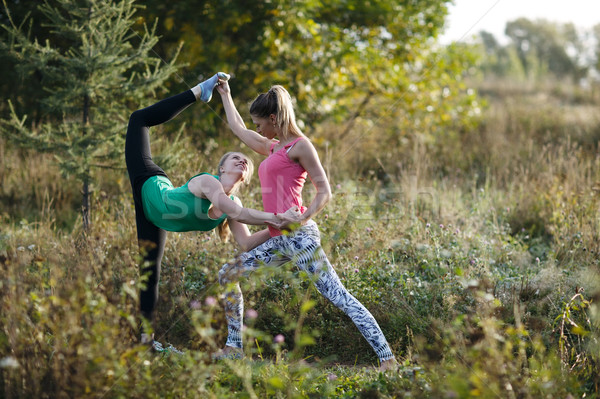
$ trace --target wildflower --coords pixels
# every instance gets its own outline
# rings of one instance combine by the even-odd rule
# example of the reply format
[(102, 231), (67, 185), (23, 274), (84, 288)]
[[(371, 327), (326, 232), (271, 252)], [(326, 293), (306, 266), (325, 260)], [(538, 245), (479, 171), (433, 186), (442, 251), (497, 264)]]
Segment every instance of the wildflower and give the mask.
[(471, 265), (474, 265), (476, 263), (474, 259), (471, 259), (470, 262)]
[(212, 297), (213, 296), (208, 296), (205, 300), (205, 304), (208, 306), (212, 307), (212, 306), (216, 305), (217, 301), (216, 298)]
[(327, 214), (325, 214), (324, 217), (326, 219), (328, 219), (329, 215)]
[(329, 381), (333, 381), (337, 379), (337, 375), (332, 373), (328, 374), (327, 378)]
[(440, 229), (444, 229), (444, 225), (442, 224), (440, 224), (439, 227)]
[(245, 314), (247, 319), (254, 319), (258, 317), (258, 313), (256, 310), (252, 309), (248, 309)]
[(373, 230), (369, 227), (368, 227), (365, 229), (367, 233), (369, 233)]
[(539, 265), (540, 261), (539, 257), (536, 257), (535, 261), (536, 259), (536, 263), (538, 263)]
[(359, 257), (357, 256), (354, 257), (355, 260), (359, 260)]
[(29, 250), (33, 250), (35, 248), (35, 244), (32, 244), (27, 247)]
[(358, 267), (357, 269), (356, 267), (354, 270), (355, 273), (358, 273), (359, 271)]
[(454, 233), (454, 234), (458, 235), (460, 232), (460, 231), (457, 227)]
[(199, 309), (200, 307), (200, 302), (196, 300), (194, 300), (190, 302), (190, 308), (195, 309)]
[(336, 187), (337, 189), (341, 189), (342, 185), (341, 187), (341, 184), (337, 184)]
[(277, 334), (274, 338), (274, 342), (278, 344), (283, 343), (285, 341), (285, 337), (281, 334)]
[(430, 223), (427, 223), (426, 226), (427, 229), (430, 228)]

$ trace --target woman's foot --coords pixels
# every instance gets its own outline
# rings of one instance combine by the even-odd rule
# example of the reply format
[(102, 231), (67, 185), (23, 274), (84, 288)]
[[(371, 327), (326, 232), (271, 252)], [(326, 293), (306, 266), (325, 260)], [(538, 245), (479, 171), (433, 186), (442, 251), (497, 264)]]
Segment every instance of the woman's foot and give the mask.
[(243, 350), (240, 348), (225, 346), (225, 348), (221, 349), (218, 351), (212, 354), (212, 358), (215, 360), (230, 359), (242, 359), (244, 356)]
[(206, 80), (197, 85), (200, 89), (200, 93), (197, 93), (197, 89), (193, 90), (197, 98), (204, 102), (208, 102), (211, 100), (213, 91), (217, 85), (220, 79), (225, 80), (229, 80), (230, 77), (231, 76), (223, 72), (219, 72), (207, 80)]
[(150, 334), (142, 333), (141, 336), (141, 343), (148, 346), (153, 352), (167, 354), (172, 353), (182, 355), (184, 352), (180, 350), (169, 344), (165, 347), (158, 341), (154, 340), (154, 334)]

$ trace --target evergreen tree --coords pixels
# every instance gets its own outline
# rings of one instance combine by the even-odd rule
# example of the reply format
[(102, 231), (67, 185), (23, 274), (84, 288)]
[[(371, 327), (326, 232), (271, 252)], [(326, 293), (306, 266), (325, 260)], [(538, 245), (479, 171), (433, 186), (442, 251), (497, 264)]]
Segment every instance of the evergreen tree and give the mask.
[[(54, 154), (65, 177), (73, 175), (82, 186), (82, 213), (84, 230), (90, 230), (90, 200), (95, 169), (100, 168), (122, 168), (124, 161), (123, 152), (126, 126), (132, 105), (136, 108), (143, 98), (162, 88), (163, 84), (176, 70), (176, 52), (170, 62), (164, 62), (153, 53), (153, 47), (158, 41), (154, 25), (150, 30), (146, 25), (138, 24), (134, 15), (139, 6), (134, 5), (134, 0), (46, 0), (38, 8), (44, 18), (41, 22), (28, 20), (29, 28), (24, 30), (25, 22), (19, 23), (10, 18), (10, 11), (4, 2), (5, 11), (10, 20), (2, 27), (9, 33), (10, 41), (1, 43), (2, 49), (14, 59), (16, 68), (26, 77), (37, 76), (41, 86), (35, 91), (44, 114), (39, 123), (27, 123), (27, 116), (18, 115), (13, 104), (19, 101), (18, 97), (9, 100), (10, 117), (0, 121), (0, 129), (9, 140), (25, 148), (32, 148)], [(34, 22), (46, 29), (47, 39), (42, 41), (30, 34)]]

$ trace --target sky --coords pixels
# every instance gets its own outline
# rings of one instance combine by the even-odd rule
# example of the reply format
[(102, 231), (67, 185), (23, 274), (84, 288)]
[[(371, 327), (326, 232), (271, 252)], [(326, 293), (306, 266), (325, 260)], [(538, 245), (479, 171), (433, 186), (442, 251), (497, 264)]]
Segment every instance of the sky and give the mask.
[(445, 32), (440, 39), (441, 44), (447, 44), (453, 41), (463, 41), (483, 30), (491, 33), (502, 43), (506, 43), (507, 39), (503, 32), (507, 22), (522, 17), (534, 20), (539, 19), (545, 19), (549, 21), (562, 23), (573, 22), (577, 27), (588, 28), (600, 23), (600, 0), (454, 0), (454, 4), (449, 6), (449, 15), (447, 19)]

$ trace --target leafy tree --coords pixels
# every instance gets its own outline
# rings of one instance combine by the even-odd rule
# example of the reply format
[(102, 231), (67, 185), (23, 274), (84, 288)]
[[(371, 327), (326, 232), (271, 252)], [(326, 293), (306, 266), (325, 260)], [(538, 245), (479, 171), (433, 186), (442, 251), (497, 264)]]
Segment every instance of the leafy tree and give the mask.
[[(33, 123), (27, 121), (27, 116), (20, 115), (16, 110), (17, 97), (9, 101), (10, 116), (0, 121), (0, 126), (4, 135), (20, 146), (54, 154), (64, 176), (74, 176), (82, 185), (82, 214), (85, 231), (90, 227), (90, 198), (95, 168), (114, 168), (122, 165), (126, 125), (132, 102), (137, 105), (149, 94), (162, 88), (163, 83), (176, 71), (175, 56), (166, 64), (153, 54), (153, 47), (158, 41), (154, 27), (136, 26), (135, 12), (138, 8), (132, 0), (47, 0), (37, 8), (42, 17), (41, 21), (29, 21), (29, 26), (41, 26), (48, 34), (43, 41), (31, 33), (39, 30), (24, 29), (25, 23), (19, 23), (10, 17), (10, 11), (4, 2), (6, 20), (2, 27), (8, 32), (10, 41), (2, 42), (1, 50), (7, 53), (17, 62), (13, 64), (26, 82), (33, 76), (34, 91), (43, 114)], [(141, 28), (142, 32), (138, 34), (134, 28)]]
[[(293, 2), (278, 0), (248, 2), (243, 0), (210, 0), (199, 2), (168, 3), (156, 0), (147, 0), (143, 16), (149, 21), (159, 17), (158, 30), (162, 38), (158, 52), (166, 58), (180, 40), (186, 41), (180, 57), (189, 65), (181, 73), (188, 86), (199, 79), (197, 74), (225, 70), (234, 74), (232, 85), (237, 104), (245, 104), (274, 84), (281, 84), (288, 88), (296, 100), (298, 115), (309, 132), (317, 132), (316, 144), (355, 143), (353, 153), (364, 137), (373, 141), (371, 151), (361, 151), (356, 164), (360, 170), (379, 168), (376, 153), (385, 150), (387, 159), (379, 158), (384, 163), (396, 164), (396, 156), (387, 149), (411, 145), (404, 143), (422, 135), (428, 144), (434, 143), (437, 134), (446, 134), (476, 108), (464, 82), (464, 72), (473, 60), (469, 52), (436, 48), (435, 38), (440, 32), (447, 14), (447, 0), (429, 0), (416, 2), (411, 0), (380, 0), (365, 2), (361, 0), (339, 0), (327, 2), (308, 0)], [(213, 128), (202, 126), (206, 134), (217, 135), (222, 126), (217, 110), (207, 110), (214, 123)], [(375, 136), (375, 124), (386, 133)], [(239, 107), (243, 114), (247, 107)]]

